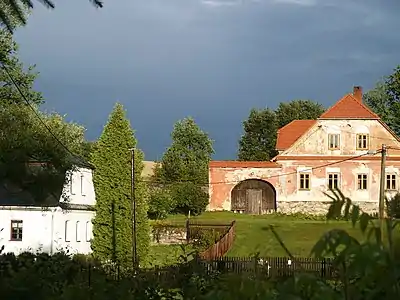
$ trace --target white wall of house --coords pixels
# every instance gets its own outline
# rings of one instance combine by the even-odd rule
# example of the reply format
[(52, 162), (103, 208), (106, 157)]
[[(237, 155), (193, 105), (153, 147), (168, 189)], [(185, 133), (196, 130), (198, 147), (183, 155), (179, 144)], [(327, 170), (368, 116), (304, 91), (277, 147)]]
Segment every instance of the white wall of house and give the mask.
[(95, 205), (95, 192), (93, 182), (93, 173), (91, 169), (83, 168), (76, 168), (75, 172), (70, 172), (67, 176), (66, 184), (65, 184), (63, 192), (63, 196), (59, 201), (65, 201), (72, 204)]
[[(92, 220), (95, 214), (93, 210), (73, 209), (64, 210), (59, 207), (48, 208), (44, 209), (37, 207), (0, 206), (0, 246), (4, 245), (4, 253), (11, 252), (18, 254), (25, 251), (54, 253), (63, 250), (67, 250), (71, 253), (81, 253), (86, 254), (91, 252), (90, 243), (92, 236)], [(60, 201), (65, 201), (71, 204), (90, 205), (95, 205), (95, 196), (91, 170), (79, 168), (71, 175), (72, 183), (67, 182), (63, 190), (68, 198), (61, 197)]]

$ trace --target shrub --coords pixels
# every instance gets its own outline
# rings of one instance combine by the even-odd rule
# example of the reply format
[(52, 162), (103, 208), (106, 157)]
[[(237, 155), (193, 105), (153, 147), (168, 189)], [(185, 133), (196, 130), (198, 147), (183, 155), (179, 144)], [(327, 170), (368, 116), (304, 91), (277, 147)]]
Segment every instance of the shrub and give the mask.
[(168, 189), (154, 188), (149, 191), (149, 208), (148, 212), (149, 218), (154, 219), (164, 219), (175, 209), (176, 205), (174, 199), (171, 195), (170, 191)]
[(198, 215), (205, 211), (208, 204), (209, 199), (208, 194), (201, 186), (195, 183), (189, 182), (183, 182), (171, 185), (171, 193), (176, 202), (176, 207), (175, 211), (179, 213), (183, 213), (187, 215), (189, 212), (193, 215)]
[(398, 219), (400, 218), (400, 193), (397, 193), (396, 195), (387, 201), (386, 210), (387, 210), (387, 214), (388, 216), (393, 218)]

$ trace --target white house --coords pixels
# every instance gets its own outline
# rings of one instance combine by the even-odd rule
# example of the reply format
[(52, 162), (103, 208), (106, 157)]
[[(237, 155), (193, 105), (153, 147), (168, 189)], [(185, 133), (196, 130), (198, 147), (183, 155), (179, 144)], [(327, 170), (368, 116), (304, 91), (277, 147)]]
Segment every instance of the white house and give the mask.
[(62, 195), (59, 202), (55, 206), (43, 208), (35, 206), (0, 206), (0, 247), (4, 245), (3, 253), (12, 252), (16, 254), (26, 251), (37, 252), (47, 252), (51, 254), (61, 250), (69, 250), (70, 253), (81, 253), (85, 254), (91, 252), (90, 243), (92, 236), (92, 219), (94, 215), (95, 196), (94, 187), (92, 179), (92, 169), (85, 167), (80, 167), (69, 173), (67, 182), (64, 186)]

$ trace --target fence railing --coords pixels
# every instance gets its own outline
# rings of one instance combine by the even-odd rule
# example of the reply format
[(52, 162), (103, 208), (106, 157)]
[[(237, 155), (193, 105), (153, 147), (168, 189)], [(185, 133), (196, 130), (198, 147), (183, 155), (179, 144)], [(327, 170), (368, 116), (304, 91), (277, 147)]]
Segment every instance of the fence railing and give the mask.
[(197, 263), (203, 267), (206, 272), (219, 271), (225, 273), (234, 273), (238, 274), (249, 273), (259, 273), (275, 277), (288, 277), (292, 276), (296, 273), (313, 273), (324, 278), (336, 278), (336, 269), (334, 268), (332, 259), (328, 258), (319, 259), (313, 258), (305, 258), (297, 257), (293, 259), (285, 257), (256, 257), (252, 258), (242, 257), (220, 257), (222, 258), (212, 260), (198, 259)]
[(220, 239), (206, 250), (199, 253), (198, 255), (200, 259), (205, 260), (213, 260), (221, 258), (227, 253), (232, 246), (234, 241), (235, 233), (235, 229), (236, 225), (235, 221), (233, 221), (230, 226), (229, 228), (224, 235), (222, 235)]

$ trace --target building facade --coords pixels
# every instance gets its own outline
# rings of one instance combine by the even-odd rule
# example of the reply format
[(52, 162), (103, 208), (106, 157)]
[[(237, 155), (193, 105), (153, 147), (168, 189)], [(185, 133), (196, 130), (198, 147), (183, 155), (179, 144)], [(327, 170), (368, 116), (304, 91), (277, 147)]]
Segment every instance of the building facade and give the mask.
[(295, 120), (278, 130), (276, 148), (279, 154), (269, 162), (211, 161), (209, 168), (209, 191), (210, 197), (209, 210), (226, 210), (243, 213), (262, 214), (275, 211), (286, 213), (301, 212), (315, 214), (326, 214), (330, 201), (331, 188), (338, 188), (355, 203), (359, 204), (365, 212), (378, 212), (381, 160), (380, 150), (383, 143), (388, 147), (385, 171), (385, 181), (386, 195), (390, 197), (396, 194), (399, 189), (400, 163), (400, 140), (388, 126), (362, 102), (362, 87), (355, 87), (352, 93), (346, 95), (324, 113), (316, 120)]
[(91, 252), (90, 243), (92, 236), (92, 219), (94, 216), (95, 194), (92, 178), (92, 169), (88, 168), (78, 168), (69, 174), (60, 199), (56, 204), (43, 208), (32, 205), (28, 205), (12, 203), (8, 205), (4, 204), (8, 201), (2, 201), (0, 207), (0, 247), (4, 245), (3, 253), (11, 252), (18, 254), (25, 251), (36, 252), (47, 252), (51, 254), (60, 251), (67, 251), (70, 253), (81, 253), (85, 254)]

